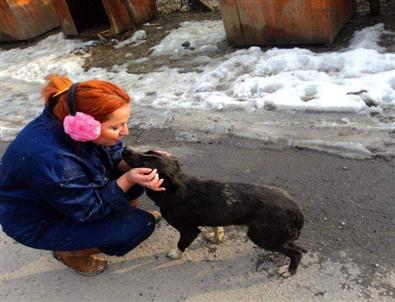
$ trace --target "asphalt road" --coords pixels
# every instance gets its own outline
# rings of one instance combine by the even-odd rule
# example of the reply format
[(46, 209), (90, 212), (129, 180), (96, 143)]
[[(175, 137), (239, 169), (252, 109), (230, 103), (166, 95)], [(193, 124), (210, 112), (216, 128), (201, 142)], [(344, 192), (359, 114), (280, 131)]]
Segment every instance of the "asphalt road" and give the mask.
[[(99, 276), (89, 278), (80, 276), (53, 260), (49, 252), (35, 250), (19, 245), (0, 232), (0, 301), (218, 301), (393, 301), (395, 294), (394, 244), (395, 204), (395, 159), (350, 160), (323, 153), (263, 144), (258, 141), (225, 136), (209, 141), (189, 143), (177, 140), (171, 130), (136, 130), (126, 142), (142, 148), (156, 148), (170, 151), (180, 160), (184, 173), (204, 179), (271, 184), (287, 189), (298, 201), (305, 215), (305, 226), (299, 241), (308, 250), (296, 275), (287, 279), (280, 277), (276, 274), (276, 268), (287, 262), (281, 255), (260, 250), (247, 240), (242, 227), (226, 227), (225, 243), (213, 245), (199, 239), (192, 245), (185, 258), (175, 261), (167, 260), (165, 253), (174, 246), (178, 237), (176, 232), (163, 221), (159, 224), (154, 234), (138, 248), (121, 258), (112, 257), (109, 269)], [(143, 208), (153, 208), (153, 202), (143, 198)], [(2, 155), (7, 144), (1, 143), (0, 150)]]

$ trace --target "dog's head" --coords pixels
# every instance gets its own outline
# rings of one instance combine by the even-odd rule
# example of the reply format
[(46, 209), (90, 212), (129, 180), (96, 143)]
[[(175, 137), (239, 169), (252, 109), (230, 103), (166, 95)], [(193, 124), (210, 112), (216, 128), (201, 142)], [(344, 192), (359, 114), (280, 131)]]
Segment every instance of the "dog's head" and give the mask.
[(122, 153), (122, 157), (127, 164), (128, 164), (130, 168), (136, 168), (145, 167), (158, 170), (159, 177), (164, 179), (163, 187), (167, 189), (176, 189), (182, 185), (181, 179), (180, 178), (182, 173), (181, 172), (180, 165), (176, 159), (172, 156), (169, 156), (150, 150), (146, 152), (141, 152), (129, 146), (123, 149)]

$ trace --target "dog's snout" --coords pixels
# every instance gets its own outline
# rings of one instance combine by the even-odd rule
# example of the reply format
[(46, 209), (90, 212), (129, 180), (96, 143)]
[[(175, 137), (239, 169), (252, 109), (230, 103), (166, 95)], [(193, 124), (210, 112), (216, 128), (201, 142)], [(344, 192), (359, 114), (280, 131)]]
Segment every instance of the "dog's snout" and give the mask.
[(121, 153), (121, 157), (129, 164), (130, 164), (129, 162), (134, 158), (136, 157), (136, 150), (129, 146), (125, 146), (127, 147), (124, 147)]
[(138, 153), (137, 149), (134, 148), (130, 146), (127, 146), (123, 148), (122, 155), (125, 156), (130, 155), (128, 156)]
[(137, 149), (136, 149), (131, 146), (127, 146), (125, 149), (129, 152), (135, 153), (138, 152)]
[(130, 151), (129, 152), (128, 147), (124, 147), (121, 153), (122, 158), (124, 158), (128, 155)]

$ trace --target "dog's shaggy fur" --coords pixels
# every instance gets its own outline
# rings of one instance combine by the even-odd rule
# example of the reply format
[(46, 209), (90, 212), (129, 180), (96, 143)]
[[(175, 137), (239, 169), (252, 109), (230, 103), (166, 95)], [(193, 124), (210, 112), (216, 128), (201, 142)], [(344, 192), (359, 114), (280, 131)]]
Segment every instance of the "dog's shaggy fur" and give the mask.
[(189, 177), (182, 173), (179, 164), (175, 158), (152, 151), (141, 153), (128, 146), (123, 151), (122, 156), (131, 168), (142, 167), (157, 168), (160, 178), (164, 179), (163, 186), (167, 191), (158, 192), (147, 189), (147, 196), (154, 201), (159, 208), (164, 219), (180, 232), (180, 238), (178, 244), (178, 248), (170, 253), (171, 258), (179, 258), (189, 245), (193, 242), (200, 232), (198, 226), (213, 226), (244, 225), (248, 227), (247, 235), (256, 245), (267, 250), (280, 252), (289, 257), (291, 261), (288, 270), (290, 274), (295, 274), (304, 250), (293, 242), (298, 239), (304, 222), (303, 215), (295, 201), (284, 191), (277, 187), (239, 183), (224, 183), (210, 180), (204, 181)]

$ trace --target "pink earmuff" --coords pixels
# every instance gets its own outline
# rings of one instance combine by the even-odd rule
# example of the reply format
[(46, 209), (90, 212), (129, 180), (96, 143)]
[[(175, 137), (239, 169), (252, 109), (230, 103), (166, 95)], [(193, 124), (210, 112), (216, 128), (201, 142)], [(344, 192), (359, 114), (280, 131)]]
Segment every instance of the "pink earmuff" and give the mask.
[(67, 100), (68, 107), (70, 114), (66, 116), (63, 122), (64, 130), (72, 139), (76, 141), (85, 142), (93, 140), (99, 137), (101, 130), (101, 126), (100, 122), (96, 120), (93, 116), (80, 112), (76, 112), (75, 108), (74, 97), (75, 91), (78, 83), (73, 83), (68, 91)]
[(70, 115), (66, 116), (63, 123), (65, 132), (74, 140), (84, 142), (96, 139), (100, 134), (100, 123), (96, 120), (90, 115), (81, 112), (77, 112), (74, 116)]

